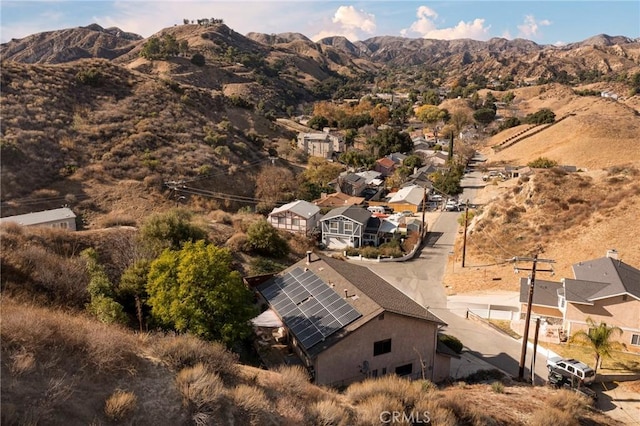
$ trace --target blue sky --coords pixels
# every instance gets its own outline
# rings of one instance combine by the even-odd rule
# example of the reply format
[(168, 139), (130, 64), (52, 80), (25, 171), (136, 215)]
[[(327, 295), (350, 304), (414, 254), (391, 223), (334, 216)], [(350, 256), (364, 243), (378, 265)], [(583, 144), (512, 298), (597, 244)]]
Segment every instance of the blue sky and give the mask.
[(239, 33), (258, 32), (266, 33), (299, 32), (314, 40), (331, 35), (342, 35), (353, 41), (383, 35), (445, 39), (468, 38), (485, 41), (492, 37), (525, 38), (543, 44), (562, 44), (580, 41), (597, 34), (622, 35), (633, 38), (640, 38), (640, 2), (636, 0), (624, 1), (471, 1), (387, 1), (377, 0), (353, 2), (300, 0), (294, 1), (239, 0), (231, 1), (149, 1), (133, 0), (105, 1), (60, 1), (56, 0), (38, 1), (2, 1), (0, 3), (0, 42), (40, 32), (88, 25), (94, 22), (104, 27), (115, 27), (147, 37), (166, 27), (181, 24), (184, 18), (222, 18), (227, 25)]

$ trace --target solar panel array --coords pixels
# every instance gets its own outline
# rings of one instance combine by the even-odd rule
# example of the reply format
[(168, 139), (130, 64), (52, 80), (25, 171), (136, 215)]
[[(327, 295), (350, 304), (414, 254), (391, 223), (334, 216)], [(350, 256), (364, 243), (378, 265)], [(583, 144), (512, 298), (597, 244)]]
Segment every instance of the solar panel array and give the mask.
[(319, 277), (311, 271), (297, 268), (258, 287), (259, 291), (277, 312), (305, 349), (309, 349), (324, 339), (360, 317), (360, 313), (343, 299)]

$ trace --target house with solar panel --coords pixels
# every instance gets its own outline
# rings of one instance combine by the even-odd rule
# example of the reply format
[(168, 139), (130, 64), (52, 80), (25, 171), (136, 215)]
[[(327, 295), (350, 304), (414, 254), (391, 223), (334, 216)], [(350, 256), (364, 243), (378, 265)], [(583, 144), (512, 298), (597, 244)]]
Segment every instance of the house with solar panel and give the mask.
[(340, 387), (371, 377), (393, 374), (410, 378), (424, 378), (437, 382), (449, 377), (451, 352), (442, 346), (438, 347), (438, 329), (446, 324), (433, 314), (367, 268), (353, 263), (308, 252), (306, 258), (277, 275), (255, 287), (260, 296), (284, 325), (289, 346), (311, 374), (316, 384)]
[(275, 228), (285, 230), (290, 232), (305, 233), (309, 233), (318, 226), (318, 222), (321, 216), (320, 208), (312, 203), (302, 200), (298, 200), (273, 209), (268, 216), (268, 222)]
[(66, 207), (61, 208), (25, 214), (5, 217), (0, 219), (0, 224), (9, 223), (15, 223), (24, 226), (41, 226), (64, 229), (75, 231), (76, 229), (76, 216), (71, 209)]
[[(597, 323), (603, 322), (610, 326), (618, 326), (622, 331), (622, 335), (614, 334), (614, 339), (626, 345), (628, 350), (640, 353), (640, 270), (623, 262), (615, 250), (608, 250), (605, 257), (579, 262), (572, 266), (574, 278), (564, 278), (559, 282), (536, 280), (532, 302), (532, 313), (537, 314), (546, 320), (549, 325), (551, 337), (570, 336), (579, 330), (587, 331), (588, 327), (586, 320), (590, 318)], [(523, 277), (520, 282), (520, 301), (522, 314), (526, 313), (529, 289), (529, 280)]]
[(358, 206), (346, 206), (333, 209), (320, 219), (320, 223), (322, 235), (322, 242), (327, 248), (340, 250), (349, 247), (357, 248), (363, 245), (367, 223), (372, 215), (370, 211)]

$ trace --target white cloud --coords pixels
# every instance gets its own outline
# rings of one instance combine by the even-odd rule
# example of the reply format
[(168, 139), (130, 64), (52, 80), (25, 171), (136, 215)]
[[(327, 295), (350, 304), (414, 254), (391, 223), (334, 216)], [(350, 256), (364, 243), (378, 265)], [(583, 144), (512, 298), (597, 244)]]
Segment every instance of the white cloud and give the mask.
[(561, 40), (557, 41), (556, 42), (552, 44), (557, 47), (562, 47), (567, 45), (567, 42), (563, 41), (559, 41)]
[(312, 40), (317, 41), (325, 37), (338, 36), (342, 36), (352, 41), (360, 40), (364, 36), (368, 36), (373, 35), (377, 27), (375, 15), (368, 13), (363, 10), (358, 10), (352, 6), (340, 6), (335, 12), (330, 22), (325, 22), (320, 30), (310, 37)]
[(502, 34), (502, 36), (500, 37), (507, 39), (507, 40), (511, 40), (513, 38), (509, 30), (505, 30)]
[(372, 35), (376, 28), (375, 16), (362, 10), (357, 10), (352, 6), (340, 6), (336, 11), (334, 16), (331, 22), (338, 24), (347, 29), (358, 29)]
[(417, 10), (416, 14), (417, 20), (413, 22), (409, 28), (401, 30), (401, 35), (406, 36), (418, 33), (422, 38), (442, 39), (447, 40), (467, 38), (479, 40), (485, 40), (489, 38), (489, 33), (490, 25), (485, 26), (485, 20), (481, 18), (477, 18), (472, 21), (467, 22), (461, 21), (456, 25), (452, 27), (438, 28), (437, 21), (438, 15), (436, 11), (426, 6), (420, 6)]
[(522, 24), (517, 26), (519, 32), (518, 36), (521, 37), (530, 39), (538, 37), (540, 34), (540, 27), (552, 25), (550, 21), (545, 19), (537, 22), (533, 15), (526, 15)]

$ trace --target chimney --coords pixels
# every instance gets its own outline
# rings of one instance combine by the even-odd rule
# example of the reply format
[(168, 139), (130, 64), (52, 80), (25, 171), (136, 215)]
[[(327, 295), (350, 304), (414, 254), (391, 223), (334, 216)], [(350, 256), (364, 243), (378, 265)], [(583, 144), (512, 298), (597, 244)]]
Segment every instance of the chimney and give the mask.
[(618, 253), (616, 249), (608, 249), (606, 253), (606, 257), (614, 259), (619, 259)]
[(307, 251), (306, 254), (306, 263), (308, 266), (311, 262), (311, 259), (312, 251)]

